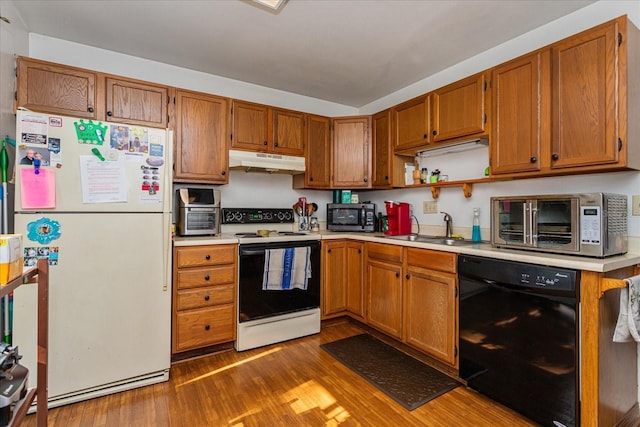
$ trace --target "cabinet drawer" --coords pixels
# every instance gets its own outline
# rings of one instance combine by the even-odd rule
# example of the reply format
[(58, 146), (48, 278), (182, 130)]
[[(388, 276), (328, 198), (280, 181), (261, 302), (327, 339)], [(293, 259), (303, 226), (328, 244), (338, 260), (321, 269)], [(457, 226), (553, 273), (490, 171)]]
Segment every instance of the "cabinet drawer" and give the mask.
[(228, 303), (233, 303), (235, 295), (235, 284), (227, 284), (205, 288), (201, 288), (178, 292), (177, 297), (175, 310), (184, 310), (204, 307), (208, 307)]
[(401, 246), (375, 243), (367, 242), (367, 254), (369, 258), (374, 258), (391, 262), (400, 263), (402, 262), (403, 247)]
[(222, 284), (235, 283), (236, 267), (235, 265), (220, 265), (222, 266), (217, 266), (202, 268), (196, 268), (177, 271), (177, 289), (185, 289), (197, 287), (209, 286)]
[(176, 248), (175, 267), (177, 268), (201, 266), (228, 264), (235, 264), (237, 258), (236, 249), (237, 245), (212, 245), (208, 246), (202, 246), (182, 247)]
[(235, 316), (233, 303), (209, 308), (177, 313), (176, 317), (177, 323), (174, 327), (176, 335), (176, 351), (180, 351), (231, 341), (235, 339)]
[(407, 261), (408, 265), (420, 267), (428, 269), (454, 273), (457, 271), (457, 255), (453, 253), (429, 250), (425, 249), (407, 248)]

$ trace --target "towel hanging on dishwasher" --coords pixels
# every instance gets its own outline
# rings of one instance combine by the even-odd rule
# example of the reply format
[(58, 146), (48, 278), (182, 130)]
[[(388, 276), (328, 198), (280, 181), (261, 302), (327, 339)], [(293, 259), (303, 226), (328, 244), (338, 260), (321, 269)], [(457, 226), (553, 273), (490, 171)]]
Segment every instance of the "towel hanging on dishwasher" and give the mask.
[(265, 250), (265, 261), (262, 290), (283, 290), (298, 289), (307, 290), (308, 279), (311, 278), (310, 247), (297, 247), (295, 248), (271, 249)]
[(628, 286), (621, 289), (620, 302), (620, 310), (613, 338), (613, 342), (626, 342), (633, 341), (640, 342), (640, 276), (633, 276), (625, 280)]

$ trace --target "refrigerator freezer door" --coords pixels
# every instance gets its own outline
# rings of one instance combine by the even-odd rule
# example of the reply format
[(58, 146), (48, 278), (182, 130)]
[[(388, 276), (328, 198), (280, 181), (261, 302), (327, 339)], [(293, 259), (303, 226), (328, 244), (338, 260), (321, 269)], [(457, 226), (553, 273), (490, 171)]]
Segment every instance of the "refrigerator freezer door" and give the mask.
[[(16, 214), (16, 232), (26, 234), (26, 224), (44, 216), (60, 223), (60, 238), (45, 245), (39, 245), (28, 239), (24, 240), (24, 247), (41, 246), (59, 249), (58, 265), (50, 267), (49, 382), (50, 403), (54, 406), (56, 398), (67, 396), (80, 395), (79, 400), (107, 393), (100, 390), (138, 377), (164, 375), (166, 381), (170, 360), (171, 303), (170, 274), (170, 214), (103, 213), (81, 214), (33, 214)], [(22, 362), (36, 375), (36, 287), (25, 286), (14, 294), (14, 319), (13, 344), (19, 346), (24, 357)], [(97, 395), (86, 395), (88, 390), (97, 390)], [(139, 386), (132, 382), (124, 388), (133, 388)]]
[[(167, 195), (171, 193), (171, 141), (168, 130), (97, 122), (105, 130), (103, 143), (81, 144), (76, 129), (81, 119), (18, 110), (16, 131), (18, 140), (24, 135), (32, 135), (16, 149), (16, 165), (15, 178), (16, 182), (15, 211), (32, 210), (23, 208), (21, 190), (22, 184), (21, 169), (34, 170), (34, 166), (20, 164), (26, 150), (31, 149), (49, 156), (42, 167), (55, 172), (56, 203), (54, 209), (59, 212), (161, 212), (170, 210)], [(142, 134), (145, 148), (133, 147), (133, 134)], [(127, 145), (118, 148), (117, 131), (127, 135), (124, 139)], [(119, 201), (95, 203), (100, 198), (111, 198)], [(39, 139), (27, 131), (44, 133)], [(41, 126), (32, 126), (38, 120)], [(51, 151), (55, 145), (59, 152)], [(124, 197), (114, 197), (119, 194)]]

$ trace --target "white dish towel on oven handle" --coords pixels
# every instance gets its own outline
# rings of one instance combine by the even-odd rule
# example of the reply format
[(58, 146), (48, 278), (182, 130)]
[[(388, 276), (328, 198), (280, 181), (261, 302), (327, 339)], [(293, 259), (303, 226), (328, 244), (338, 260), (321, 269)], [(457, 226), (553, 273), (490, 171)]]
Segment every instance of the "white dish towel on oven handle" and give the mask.
[(265, 260), (262, 290), (283, 290), (298, 289), (307, 290), (308, 279), (311, 278), (310, 247), (297, 247), (295, 248), (271, 249), (265, 250)]
[(635, 276), (625, 279), (629, 286), (621, 289), (620, 302), (620, 310), (613, 338), (613, 342), (626, 342), (633, 341), (640, 342), (640, 276)]

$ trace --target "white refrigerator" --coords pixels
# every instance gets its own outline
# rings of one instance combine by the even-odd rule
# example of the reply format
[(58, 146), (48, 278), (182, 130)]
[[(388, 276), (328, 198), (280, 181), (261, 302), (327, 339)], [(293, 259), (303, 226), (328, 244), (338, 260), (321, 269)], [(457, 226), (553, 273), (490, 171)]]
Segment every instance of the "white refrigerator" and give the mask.
[[(48, 375), (50, 407), (74, 402), (167, 380), (169, 376), (171, 339), (171, 224), (172, 140), (170, 131), (131, 125), (90, 121), (57, 115), (18, 111), (15, 180), (15, 233), (22, 234), (26, 267), (37, 261), (38, 257), (48, 256), (50, 265), (49, 343)], [(25, 364), (34, 380), (37, 367), (36, 328), (36, 287), (25, 286), (15, 291), (13, 311), (13, 346), (19, 346)]]

